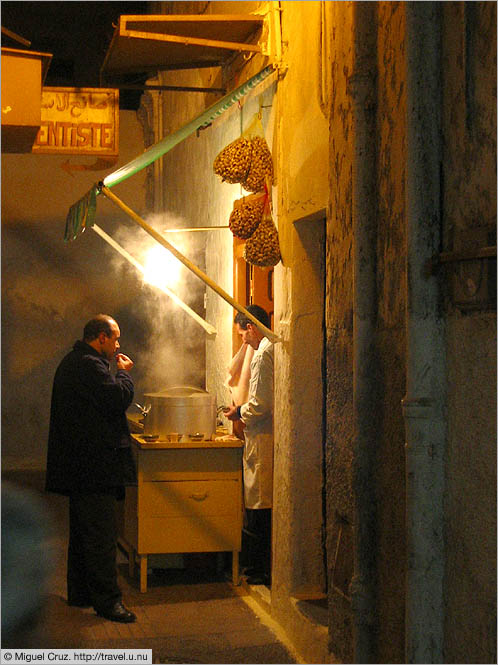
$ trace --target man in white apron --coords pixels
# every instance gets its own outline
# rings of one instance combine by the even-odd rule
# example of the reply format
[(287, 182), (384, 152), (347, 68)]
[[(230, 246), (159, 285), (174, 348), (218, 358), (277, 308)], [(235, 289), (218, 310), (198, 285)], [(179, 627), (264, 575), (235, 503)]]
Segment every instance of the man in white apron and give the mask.
[[(249, 536), (248, 553), (250, 574), (247, 582), (269, 584), (271, 577), (271, 517), (273, 482), (273, 380), (274, 352), (273, 345), (250, 319), (246, 318), (242, 313), (238, 313), (234, 321), (237, 331), (243, 342), (254, 349), (250, 367), (249, 396), (246, 402), (238, 406), (233, 406), (225, 411), (225, 415), (229, 420), (236, 421), (240, 420), (244, 427), (245, 444), (243, 458), (244, 480), (244, 497), (247, 526), (246, 532)], [(266, 311), (257, 305), (250, 305), (246, 309), (265, 326), (270, 327), (269, 317)]]

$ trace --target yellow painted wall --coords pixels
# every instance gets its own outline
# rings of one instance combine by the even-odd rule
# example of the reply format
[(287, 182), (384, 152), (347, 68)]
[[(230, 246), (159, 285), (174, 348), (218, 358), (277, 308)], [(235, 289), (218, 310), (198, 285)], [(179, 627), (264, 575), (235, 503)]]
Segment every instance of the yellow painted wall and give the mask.
[(326, 627), (314, 625), (305, 619), (294, 599), (298, 596), (325, 591), (325, 577), (322, 544), (322, 410), (323, 406), (321, 369), (323, 300), (320, 267), (325, 265), (325, 245), (320, 245), (320, 237), (325, 237), (326, 217), (329, 201), (329, 138), (330, 72), (331, 56), (327, 48), (327, 32), (330, 11), (321, 2), (283, 2), (281, 18), (284, 62), (288, 69), (278, 88), (277, 113), (277, 216), (283, 261), (275, 269), (276, 324), (284, 341), (276, 347), (275, 427), (275, 483), (273, 576), (272, 587), (272, 612), (308, 662), (328, 662), (328, 639)]

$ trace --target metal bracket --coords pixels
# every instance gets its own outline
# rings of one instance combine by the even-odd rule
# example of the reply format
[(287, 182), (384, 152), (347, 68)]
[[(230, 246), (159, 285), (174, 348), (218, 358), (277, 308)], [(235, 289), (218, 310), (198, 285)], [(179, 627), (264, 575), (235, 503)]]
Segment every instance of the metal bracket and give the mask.
[(265, 17), (265, 25), (267, 36), (266, 43), (262, 43), (262, 54), (269, 58), (272, 65), (278, 72), (279, 78), (283, 78), (287, 72), (288, 66), (283, 57), (283, 45), (281, 27), (281, 14), (282, 10), (278, 1), (270, 1)]
[(458, 249), (454, 251), (441, 253), (434, 257), (427, 269), (427, 276), (436, 274), (443, 267), (448, 270), (449, 284), (449, 290), (448, 294), (453, 304), (462, 311), (479, 310), (496, 310), (496, 265), (497, 249), (496, 245), (485, 245), (496, 236), (496, 231), (487, 227), (476, 227), (467, 229), (461, 229), (456, 232), (455, 243)]

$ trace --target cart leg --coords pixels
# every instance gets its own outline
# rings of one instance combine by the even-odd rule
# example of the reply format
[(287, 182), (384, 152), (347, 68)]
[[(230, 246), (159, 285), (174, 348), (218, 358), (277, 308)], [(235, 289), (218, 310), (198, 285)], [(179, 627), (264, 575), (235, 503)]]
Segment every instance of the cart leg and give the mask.
[(239, 553), (236, 549), (232, 553), (232, 580), (234, 585), (236, 586), (240, 584), (239, 575)]
[(140, 586), (140, 592), (144, 594), (147, 590), (147, 554), (143, 555), (139, 555), (140, 563), (140, 572), (139, 576)]
[(134, 573), (134, 550), (132, 546), (125, 540), (121, 538), (119, 538), (117, 543), (120, 548), (124, 551), (128, 559), (128, 570), (130, 578), (132, 578)]

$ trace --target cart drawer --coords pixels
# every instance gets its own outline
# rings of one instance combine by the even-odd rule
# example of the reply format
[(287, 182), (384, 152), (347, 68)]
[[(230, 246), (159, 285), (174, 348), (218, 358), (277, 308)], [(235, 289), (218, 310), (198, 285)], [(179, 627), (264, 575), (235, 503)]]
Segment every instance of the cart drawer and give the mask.
[(139, 502), (139, 511), (142, 516), (147, 518), (164, 517), (181, 517), (194, 520), (205, 515), (224, 515), (228, 517), (235, 517), (237, 512), (241, 511), (241, 484), (235, 480), (224, 480), (216, 481), (212, 480), (200, 481), (147, 482), (143, 483), (140, 489)]

